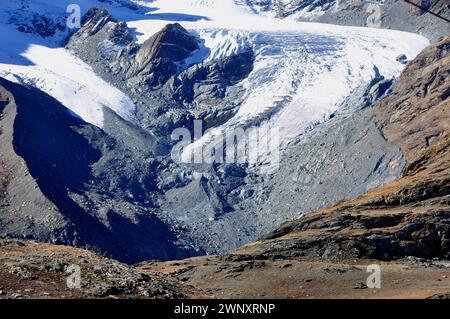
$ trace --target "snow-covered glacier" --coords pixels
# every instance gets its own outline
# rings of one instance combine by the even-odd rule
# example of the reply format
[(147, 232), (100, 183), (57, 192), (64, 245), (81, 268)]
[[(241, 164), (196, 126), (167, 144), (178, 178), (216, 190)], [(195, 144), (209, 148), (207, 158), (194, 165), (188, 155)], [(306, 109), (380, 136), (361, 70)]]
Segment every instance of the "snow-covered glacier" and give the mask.
[[(282, 145), (286, 145), (314, 125), (324, 121), (339, 108), (342, 102), (355, 88), (379, 75), (389, 78), (397, 77), (405, 66), (395, 58), (404, 53), (411, 60), (429, 43), (426, 38), (414, 34), (389, 30), (337, 26), (278, 19), (272, 15), (260, 14), (262, 10), (252, 10), (257, 2), (232, 0), (168, 0), (138, 1), (116, 0), (108, 2), (89, 0), (79, 1), (83, 13), (91, 6), (105, 6), (117, 19), (126, 21), (129, 27), (135, 32), (136, 40), (141, 43), (169, 23), (178, 22), (204, 40), (207, 56), (195, 52), (189, 62), (195, 63), (231, 55), (249, 47), (255, 52), (254, 69), (243, 83), (246, 90), (244, 101), (235, 116), (222, 125), (212, 129), (192, 146), (201, 146), (214, 136), (235, 127), (250, 123), (275, 128), (279, 131)], [(102, 127), (102, 109), (107, 106), (126, 119), (133, 120), (134, 104), (126, 95), (97, 76), (90, 67), (59, 46), (62, 37), (57, 35), (44, 39), (36, 35), (19, 32), (16, 27), (11, 25), (11, 16), (16, 16), (21, 11), (19, 2), (6, 4), (0, 17), (0, 31), (4, 40), (0, 52), (0, 75), (36, 86), (59, 100), (74, 113), (89, 122)], [(28, 0), (26, 9), (44, 15), (65, 16), (66, 8), (72, 1), (60, 1)], [(267, 1), (272, 7), (276, 1)]]

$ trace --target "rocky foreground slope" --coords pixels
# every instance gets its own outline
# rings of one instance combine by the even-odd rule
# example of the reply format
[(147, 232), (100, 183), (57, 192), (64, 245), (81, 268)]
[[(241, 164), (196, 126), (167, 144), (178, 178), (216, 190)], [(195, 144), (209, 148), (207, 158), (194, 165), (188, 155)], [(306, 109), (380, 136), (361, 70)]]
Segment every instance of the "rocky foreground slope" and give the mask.
[[(389, 95), (374, 105), (375, 120), (384, 136), (402, 150), (406, 159), (406, 166), (400, 179), (374, 189), (357, 199), (342, 201), (330, 208), (308, 214), (300, 219), (283, 224), (256, 242), (227, 255), (219, 256), (207, 256), (171, 262), (143, 262), (131, 268), (78, 249), (9, 240), (0, 240), (0, 283), (1, 297), (115, 297), (171, 297), (182, 296), (191, 298), (204, 297), (331, 298), (335, 297), (358, 298), (447, 298), (450, 294), (450, 177), (449, 94), (449, 56), (450, 36), (426, 48), (406, 69)], [(69, 291), (65, 285), (65, 270), (70, 263), (79, 264), (86, 277), (81, 290)], [(367, 289), (367, 265), (376, 264), (382, 268), (381, 289)], [(32, 285), (31, 291), (23, 289), (26, 285)], [(3, 93), (3, 106), (7, 101)], [(33, 285), (40, 279), (39, 287)], [(110, 267), (118, 271), (107, 271)]]
[[(0, 239), (0, 299), (45, 298), (147, 298), (157, 299), (166, 298), (176, 299), (191, 296), (204, 297), (203, 292), (174, 278), (156, 274), (147, 275), (131, 267), (110, 259), (106, 259), (86, 250), (69, 247), (7, 239)], [(77, 274), (79, 269), (81, 287), (77, 288), (77, 278), (68, 284), (68, 277), (72, 274)]]

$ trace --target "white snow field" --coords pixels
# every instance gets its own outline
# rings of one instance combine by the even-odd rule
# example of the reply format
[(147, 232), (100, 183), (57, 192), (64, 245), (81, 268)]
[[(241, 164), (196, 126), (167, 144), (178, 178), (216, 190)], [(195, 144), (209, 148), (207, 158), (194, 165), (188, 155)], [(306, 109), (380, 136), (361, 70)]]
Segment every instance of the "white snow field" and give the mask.
[[(244, 5), (245, 1), (221, 0), (172, 0), (132, 1), (140, 6), (142, 10), (134, 11), (116, 4), (126, 0), (117, 0), (112, 3), (82, 0), (82, 10), (87, 10), (90, 5), (105, 6), (118, 19), (126, 21), (135, 31), (138, 42), (142, 42), (169, 23), (178, 22), (204, 40), (203, 52), (198, 52), (188, 59), (188, 63), (198, 62), (199, 57), (203, 57), (206, 49), (208, 60), (229, 55), (251, 47), (256, 54), (255, 67), (243, 84), (247, 88), (244, 102), (235, 116), (222, 126), (212, 129), (191, 147), (198, 147), (210, 141), (213, 136), (247, 123), (256, 123), (279, 131), (282, 147), (291, 141), (316, 124), (324, 121), (339, 108), (344, 99), (356, 88), (374, 78), (378, 72), (386, 78), (397, 77), (405, 66), (395, 60), (401, 53), (412, 59), (430, 42), (425, 38), (415, 34), (389, 30), (337, 26), (315, 23), (295, 22), (290, 19), (280, 20), (268, 15), (261, 15)], [(134, 105), (125, 95), (96, 76), (90, 68), (61, 48), (52, 48), (52, 44), (28, 35), (13, 31), (0, 15), (0, 32), (4, 42), (0, 50), (0, 75), (13, 74), (43, 90), (56, 98), (86, 121), (101, 126), (102, 120), (101, 106), (107, 106), (126, 118), (133, 118)], [(47, 1), (29, 0), (35, 4), (34, 10), (49, 10), (46, 4), (54, 11), (65, 11), (65, 5), (74, 1)], [(16, 41), (23, 41), (30, 44), (17, 54), (7, 59), (9, 46), (17, 46)], [(21, 65), (20, 61), (26, 57), (33, 65)]]
[[(0, 75), (11, 81), (24, 83), (40, 89), (55, 98), (74, 113), (85, 121), (100, 127), (103, 125), (103, 106), (108, 107), (124, 118), (133, 121), (134, 117), (135, 107), (131, 99), (119, 90), (99, 78), (90, 67), (63, 48), (51, 48), (44, 45), (31, 44), (20, 56), (27, 59), (34, 65), (0, 64)], [(14, 39), (14, 36), (23, 37), (20, 32), (11, 29), (7, 38), (3, 37), (3, 43), (10, 44), (9, 39)]]

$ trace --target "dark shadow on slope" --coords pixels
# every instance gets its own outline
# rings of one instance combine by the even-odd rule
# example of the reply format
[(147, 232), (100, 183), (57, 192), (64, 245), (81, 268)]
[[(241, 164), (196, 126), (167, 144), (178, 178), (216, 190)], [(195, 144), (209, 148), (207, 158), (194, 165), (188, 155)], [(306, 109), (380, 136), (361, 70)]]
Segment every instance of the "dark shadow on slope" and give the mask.
[(17, 113), (14, 125), (14, 146), (16, 153), (24, 159), (32, 176), (45, 196), (55, 204), (61, 213), (74, 224), (76, 231), (70, 236), (74, 242), (60, 244), (75, 244), (79, 246), (92, 248), (121, 261), (131, 263), (148, 259), (181, 258), (193, 254), (172, 244), (176, 240), (168, 227), (152, 215), (137, 216), (138, 222), (125, 218), (114, 212), (109, 212), (108, 227), (95, 216), (98, 213), (94, 209), (90, 211), (83, 208), (69, 196), (70, 192), (89, 200), (84, 196), (102, 181), (96, 181), (91, 172), (91, 168), (102, 156), (101, 152), (90, 145), (87, 139), (77, 131), (89, 125), (98, 134), (104, 134), (101, 130), (70, 115), (65, 107), (45, 93), (0, 79), (0, 84), (9, 90), (14, 96), (17, 106)]
[[(0, 117), (1, 117), (3, 110), (6, 106), (7, 105), (8, 105), (10, 101), (9, 102), (9, 97), (7, 96), (2, 95), (1, 91), (0, 94)], [(0, 133), (1, 135), (1, 130)]]
[(165, 143), (161, 143), (157, 138), (135, 124), (125, 120), (108, 107), (103, 107), (103, 112), (104, 120), (103, 129), (108, 135), (113, 137), (117, 141), (134, 149), (141, 151), (142, 153), (152, 157), (159, 156), (169, 155), (171, 150)]
[(16, 65), (29, 66), (34, 65), (30, 60), (22, 55), (29, 47), (32, 43), (31, 44), (32, 37), (28, 35), (24, 35), (18, 31), (14, 30), (8, 30), (0, 29), (1, 46), (0, 51), (0, 64), (11, 64)]

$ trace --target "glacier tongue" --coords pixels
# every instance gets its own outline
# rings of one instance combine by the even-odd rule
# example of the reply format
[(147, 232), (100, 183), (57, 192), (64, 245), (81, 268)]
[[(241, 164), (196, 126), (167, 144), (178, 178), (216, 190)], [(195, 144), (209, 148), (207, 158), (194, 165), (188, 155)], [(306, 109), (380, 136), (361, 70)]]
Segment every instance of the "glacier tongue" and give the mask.
[[(380, 75), (388, 79), (397, 77), (405, 66), (395, 59), (401, 54), (405, 54), (410, 58), (414, 57), (427, 42), (423, 40), (418, 43), (412, 44), (395, 37), (372, 36), (365, 30), (361, 29), (348, 33), (342, 32), (328, 33), (268, 31), (264, 32), (242, 31), (236, 33), (228, 32), (229, 36), (238, 34), (240, 39), (244, 39), (253, 46), (256, 57), (253, 71), (243, 83), (247, 90), (244, 101), (236, 115), (226, 123), (209, 131), (186, 150), (185, 158), (189, 152), (198, 149), (234, 128), (245, 126), (249, 123), (260, 126), (264, 131), (276, 130), (279, 135), (282, 149), (288, 145), (291, 141), (317, 124), (326, 120), (332, 115), (351, 92), (363, 84)], [(261, 154), (260, 163), (266, 163), (268, 154)], [(210, 50), (217, 55), (222, 46)]]
[[(187, 148), (183, 158), (189, 158), (189, 153), (193, 150), (201, 148), (229, 130), (247, 124), (265, 126), (273, 130), (278, 130), (282, 148), (312, 127), (326, 120), (333, 114), (352, 91), (380, 75), (389, 78), (397, 77), (405, 66), (395, 59), (403, 53), (411, 60), (430, 42), (424, 37), (410, 33), (388, 30), (353, 27), (346, 27), (277, 19), (270, 15), (261, 15), (261, 10), (249, 10), (248, 4), (252, 1), (214, 0), (169, 1), (157, 0), (146, 4), (157, 9), (149, 14), (159, 15), (157, 20), (135, 21), (128, 23), (140, 32), (140, 40), (145, 39), (160, 28), (166, 14), (170, 12), (178, 15), (183, 25), (199, 34), (210, 53), (208, 59), (225, 56), (238, 52), (242, 48), (251, 46), (256, 54), (254, 70), (243, 83), (247, 90), (244, 101), (236, 115), (220, 127), (212, 128), (200, 139)], [(261, 158), (260, 162), (267, 162), (266, 158)], [(311, 5), (316, 5), (316, 1), (310, 1)], [(326, 6), (334, 5), (332, 0)]]

